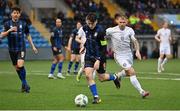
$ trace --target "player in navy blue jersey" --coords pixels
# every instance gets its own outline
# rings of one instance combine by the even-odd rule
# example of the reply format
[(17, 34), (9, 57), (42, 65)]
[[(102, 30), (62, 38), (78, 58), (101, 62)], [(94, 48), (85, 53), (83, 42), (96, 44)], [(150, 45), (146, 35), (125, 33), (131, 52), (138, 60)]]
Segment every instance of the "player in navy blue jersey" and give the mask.
[(21, 9), (18, 7), (13, 7), (11, 13), (11, 19), (6, 21), (4, 24), (4, 32), (1, 33), (2, 38), (3, 37), (7, 37), (8, 39), (8, 44), (9, 52), (12, 63), (13, 64), (20, 79), (22, 83), (21, 91), (24, 92), (29, 93), (30, 91), (30, 87), (27, 82), (26, 79), (26, 71), (24, 66), (24, 62), (26, 54), (26, 50), (25, 39), (27, 38), (32, 48), (35, 53), (39, 53), (38, 52), (32, 41), (32, 39), (29, 35), (29, 27), (26, 21), (19, 19), (21, 14)]
[(76, 27), (72, 32), (70, 36), (68, 44), (68, 48), (67, 48), (70, 52), (71, 50), (71, 57), (70, 61), (68, 65), (68, 71), (67, 75), (71, 74), (70, 73), (71, 68), (74, 61), (75, 61), (74, 70), (74, 74), (77, 74), (78, 67), (80, 59), (80, 52), (79, 54), (80, 47), (80, 43), (78, 43), (75, 39), (77, 35), (78, 30), (82, 27), (82, 25), (79, 21), (76, 23)]
[(51, 67), (50, 74), (48, 76), (49, 79), (55, 79), (56, 77), (55, 78), (54, 73), (57, 63), (58, 65), (58, 72), (57, 77), (61, 79), (62, 79), (66, 78), (62, 75), (62, 69), (64, 58), (63, 53), (62, 55), (63, 39), (62, 23), (61, 19), (57, 18), (59, 19), (56, 19), (56, 26), (53, 30), (51, 34), (50, 43), (51, 41), (53, 56), (54, 56), (53, 61)]
[(115, 84), (117, 88), (120, 88), (120, 83), (118, 79), (115, 74), (110, 74), (106, 73), (105, 67), (106, 59), (105, 54), (106, 56), (106, 45), (105, 36), (105, 32), (100, 25), (97, 24), (97, 18), (95, 14), (93, 13), (89, 13), (86, 17), (86, 25), (82, 27), (79, 29), (77, 38), (80, 38), (82, 39), (78, 41), (78, 39), (77, 40), (80, 44), (81, 42), (81, 47), (80, 51), (82, 54), (85, 50), (85, 62), (84, 69), (86, 77), (89, 87), (94, 99), (93, 100), (92, 104), (97, 104), (101, 102), (101, 99), (100, 99), (96, 88), (96, 84), (94, 79), (93, 78), (93, 71), (96, 70), (97, 70), (98, 74), (98, 77), (101, 82), (106, 81), (114, 81)]

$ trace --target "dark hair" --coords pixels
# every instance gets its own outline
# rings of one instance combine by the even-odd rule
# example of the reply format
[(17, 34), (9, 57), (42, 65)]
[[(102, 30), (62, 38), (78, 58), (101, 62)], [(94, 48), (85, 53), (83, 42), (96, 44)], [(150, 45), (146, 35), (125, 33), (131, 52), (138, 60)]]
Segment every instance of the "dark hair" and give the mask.
[(97, 19), (97, 17), (95, 13), (90, 13), (86, 16), (86, 20), (88, 20), (94, 23)]
[(21, 12), (21, 10), (18, 6), (14, 6), (13, 8), (12, 6), (11, 12), (16, 11)]
[(120, 17), (123, 18), (127, 18), (127, 16), (122, 14), (116, 13), (114, 17), (114, 19), (116, 19)]

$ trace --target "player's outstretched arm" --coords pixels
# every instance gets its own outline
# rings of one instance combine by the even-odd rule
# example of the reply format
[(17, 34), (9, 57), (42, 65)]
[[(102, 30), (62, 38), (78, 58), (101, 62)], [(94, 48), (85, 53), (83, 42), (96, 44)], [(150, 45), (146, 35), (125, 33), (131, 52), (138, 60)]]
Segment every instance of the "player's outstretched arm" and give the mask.
[(2, 36), (0, 38), (7, 37), (8, 34), (13, 31), (17, 31), (17, 27), (12, 27), (8, 30), (3, 32), (2, 31), (0, 35)]
[(72, 39), (73, 39), (71, 35), (68, 42), (68, 45), (67, 50), (70, 51), (71, 49)]
[(39, 53), (38, 52), (38, 51), (35, 46), (32, 40), (31, 36), (28, 36), (28, 40), (35, 54)]
[(159, 34), (156, 34), (155, 36), (155, 40), (159, 42), (161, 42), (160, 37), (159, 39)]
[(141, 55), (139, 50), (140, 50), (138, 41), (136, 40), (133, 41), (135, 47), (136, 53), (135, 54), (138, 59), (141, 60)]

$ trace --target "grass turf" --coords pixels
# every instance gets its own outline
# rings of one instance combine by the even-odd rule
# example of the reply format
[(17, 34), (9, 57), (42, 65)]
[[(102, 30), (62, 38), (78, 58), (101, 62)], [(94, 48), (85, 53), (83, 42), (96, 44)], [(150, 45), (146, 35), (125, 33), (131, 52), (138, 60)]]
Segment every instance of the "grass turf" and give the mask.
[[(91, 104), (92, 100), (92, 97), (88, 87), (84, 75), (79, 83), (77, 83), (74, 76), (68, 76), (63, 81), (62, 79), (50, 80), (47, 77), (50, 69), (51, 61), (26, 61), (25, 65), (27, 72), (27, 79), (31, 87), (31, 91), (29, 94), (21, 93), (20, 88), (21, 84), (15, 71), (9, 61), (0, 61), (0, 110), (10, 109), (14, 109), (18, 110), (22, 109), (33, 110), (40, 109), (54, 110), (58, 109), (65, 110), (63, 109), (70, 110), (126, 110), (147, 110), (145, 109), (154, 110), (176, 110), (180, 109), (180, 67), (180, 60), (176, 59), (169, 61), (165, 67), (166, 71), (160, 74), (156, 73), (157, 60), (153, 60), (135, 61), (134, 66), (138, 76), (141, 84), (143, 88), (150, 91), (150, 95), (147, 99), (142, 99), (141, 97), (129, 81), (129, 78), (124, 78), (122, 81), (122, 86), (120, 90), (116, 89), (112, 81), (100, 83), (96, 78), (98, 92), (103, 102), (99, 104)], [(74, 99), (76, 95), (81, 93), (87, 95), (89, 99), (88, 105), (84, 108), (76, 107), (74, 103)], [(107, 65), (107, 72), (116, 72), (120, 70), (119, 66), (112, 60), (108, 60)], [(63, 67), (63, 71), (66, 71), (68, 62), (66, 61)]]

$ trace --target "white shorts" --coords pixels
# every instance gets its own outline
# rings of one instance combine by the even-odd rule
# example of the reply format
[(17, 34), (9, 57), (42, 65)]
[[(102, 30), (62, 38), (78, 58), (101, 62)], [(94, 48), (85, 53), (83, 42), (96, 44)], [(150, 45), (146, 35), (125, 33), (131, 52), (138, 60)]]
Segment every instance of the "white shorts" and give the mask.
[(169, 55), (171, 54), (170, 46), (160, 46), (160, 50), (159, 48), (160, 54), (164, 54)]
[(133, 58), (132, 54), (122, 55), (118, 55), (114, 54), (115, 61), (124, 69), (127, 70), (133, 66)]

